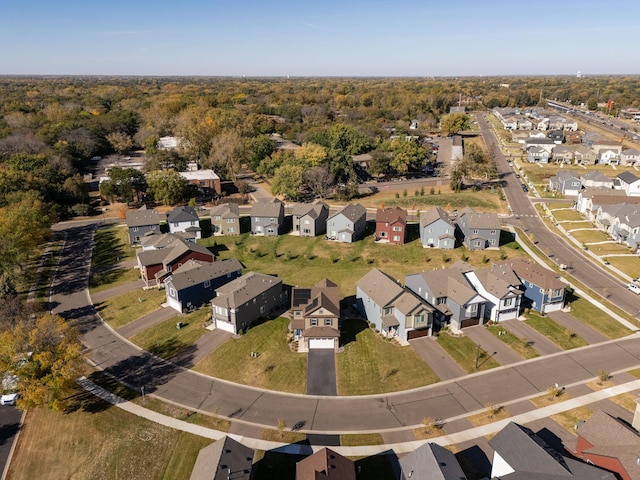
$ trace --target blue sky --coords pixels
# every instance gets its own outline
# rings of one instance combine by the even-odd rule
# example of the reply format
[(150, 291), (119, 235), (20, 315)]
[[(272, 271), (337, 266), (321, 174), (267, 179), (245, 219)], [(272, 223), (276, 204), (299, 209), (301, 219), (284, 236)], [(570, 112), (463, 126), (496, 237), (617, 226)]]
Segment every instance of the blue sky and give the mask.
[(640, 0), (541, 0), (526, 2), (519, 0), (426, 0), (420, 1), (302, 0), (264, 1), (254, 0), (200, 1), (96, 0), (0, 0), (0, 74), (176, 75), (269, 76), (434, 76), (561, 74), (640, 74)]

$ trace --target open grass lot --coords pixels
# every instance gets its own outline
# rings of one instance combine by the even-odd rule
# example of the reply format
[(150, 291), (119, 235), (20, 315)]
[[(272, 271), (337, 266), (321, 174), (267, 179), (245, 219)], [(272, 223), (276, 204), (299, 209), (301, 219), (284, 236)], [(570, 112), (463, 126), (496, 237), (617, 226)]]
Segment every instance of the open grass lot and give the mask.
[(128, 245), (128, 236), (126, 227), (113, 225), (111, 226), (99, 228), (96, 232), (95, 237), (95, 245), (92, 252), (91, 271), (89, 282), (89, 288), (93, 291), (97, 291), (109, 288), (119, 284), (133, 281), (140, 277), (139, 270), (118, 267), (118, 263), (135, 258), (136, 254), (136, 250)]
[(162, 290), (156, 290), (154, 289), (148, 290), (137, 289), (121, 295), (110, 298), (101, 303), (96, 305), (96, 308), (105, 322), (107, 322), (112, 328), (117, 329), (154, 311), (161, 308), (161, 304), (166, 300), (166, 293)]
[(350, 446), (373, 445), (382, 445), (384, 442), (381, 434), (377, 433), (371, 433), (367, 434), (344, 434), (340, 435), (340, 446)]
[(510, 347), (524, 359), (531, 359), (539, 356), (539, 354), (526, 339), (521, 339), (511, 332), (498, 325), (492, 325), (486, 327), (489, 332), (505, 343)]
[[(612, 239), (607, 235), (599, 230), (593, 229), (588, 230), (579, 230), (571, 232), (571, 235), (579, 242), (585, 244), (596, 242), (610, 241)], [(590, 249), (591, 247), (589, 244), (588, 246)]]
[(452, 264), (464, 254), (472, 265), (480, 266), (498, 260), (503, 256), (510, 258), (522, 257), (526, 255), (515, 242), (504, 246), (500, 250), (468, 251), (460, 247), (450, 252), (434, 249), (423, 249), (420, 243), (416, 226), (409, 226), (410, 242), (402, 246), (374, 243), (372, 235), (368, 235), (365, 239), (349, 245), (325, 240), (321, 237), (311, 238), (302, 238), (297, 236), (285, 235), (275, 238), (252, 236), (246, 234), (236, 237), (212, 237), (199, 241), (204, 246), (213, 247), (220, 259), (237, 258), (250, 270), (277, 275), (288, 285), (310, 286), (327, 277), (339, 286), (341, 297), (355, 295), (355, 283), (374, 267), (379, 269), (397, 279), (404, 280), (404, 275), (424, 270), (436, 269)]
[(636, 407), (637, 403), (635, 401), (637, 397), (630, 393), (625, 393), (608, 398), (608, 400), (613, 402), (629, 411), (635, 412)]
[[(194, 370), (209, 375), (242, 384), (282, 391), (297, 393), (304, 393), (306, 389), (307, 355), (299, 353), (292, 352), (288, 343), (288, 318), (280, 317), (273, 320), (265, 322), (250, 329), (240, 338), (227, 341), (195, 366)], [(258, 352), (259, 356), (255, 358), (251, 356), (251, 352)]]
[(551, 211), (551, 212), (557, 221), (568, 221), (566, 220), (575, 221), (581, 221), (585, 219), (578, 211), (571, 209), (563, 209), (559, 210), (557, 209)]
[[(448, 353), (465, 372), (470, 373), (491, 369), (499, 366), (498, 362), (487, 354), (484, 350), (480, 348), (469, 338), (465, 336), (456, 337), (445, 332), (440, 332), (437, 340), (440, 346), (444, 348)], [(476, 358), (477, 360), (477, 369), (476, 366)]]
[[(431, 195), (429, 186), (426, 190), (424, 195), (415, 195), (415, 188), (408, 190), (406, 198), (401, 193), (399, 198), (395, 198), (395, 194), (387, 196), (376, 196), (378, 207), (382, 201), (387, 206), (392, 206), (396, 205), (410, 209), (427, 209), (432, 206), (439, 206), (449, 211), (456, 209), (461, 209), (468, 206), (481, 211), (489, 211), (506, 212), (506, 203), (497, 191), (488, 190), (453, 192), (445, 192), (445, 187), (434, 187), (435, 193)], [(440, 194), (436, 193), (440, 190)]]
[(613, 243), (608, 243), (596, 245), (589, 245), (589, 250), (597, 255), (602, 256), (613, 254), (631, 254), (632, 250), (628, 247), (624, 245), (611, 242)]
[(574, 221), (566, 222), (560, 222), (563, 228), (568, 231), (575, 229), (593, 228), (593, 224), (591, 222), (584, 220), (585, 221), (573, 222)]
[(632, 333), (629, 329), (595, 306), (583, 298), (576, 297), (570, 294), (567, 299), (570, 303), (571, 309), (570, 314), (587, 325), (611, 339), (624, 337)]
[[(133, 336), (129, 340), (140, 347), (149, 352), (162, 358), (169, 359), (176, 355), (192, 344), (208, 331), (204, 327), (204, 322), (210, 314), (209, 308), (203, 308), (187, 314), (178, 316), (176, 311), (176, 316), (149, 328)], [(179, 320), (182, 324), (182, 328), (177, 329), (176, 324)]]
[(636, 255), (632, 256), (616, 257), (614, 256), (606, 258), (612, 265), (625, 273), (633, 278), (637, 278), (640, 277), (640, 255)]
[(383, 339), (371, 329), (361, 320), (345, 320), (341, 328), (342, 332), (341, 342), (344, 346), (344, 352), (336, 354), (337, 391), (339, 395), (363, 395), (404, 390), (418, 387), (438, 382), (438, 378), (428, 365), (424, 363), (410, 346), (400, 346)]
[(557, 414), (551, 416), (550, 418), (570, 432), (574, 435), (576, 435), (576, 427), (579, 422), (589, 420), (594, 413), (594, 411), (588, 408), (583, 406)]
[(54, 412), (44, 409), (33, 409), (28, 411), (23, 429), (20, 435), (8, 476), (12, 480), (53, 479), (83, 479), (106, 480), (118, 479), (163, 480), (185, 479), (189, 477), (199, 450), (209, 444), (211, 440), (171, 429), (148, 421), (109, 405), (86, 393), (78, 392), (79, 408), (71, 413)]
[(89, 278), (89, 288), (91, 293), (99, 292), (119, 285), (133, 282), (141, 278), (140, 271), (137, 269), (131, 268), (115, 267), (110, 269), (102, 271), (92, 272)]
[(530, 326), (565, 350), (576, 348), (588, 345), (586, 341), (572, 332), (559, 325), (550, 318), (548, 317), (542, 317), (534, 313), (528, 313), (528, 319), (524, 322)]

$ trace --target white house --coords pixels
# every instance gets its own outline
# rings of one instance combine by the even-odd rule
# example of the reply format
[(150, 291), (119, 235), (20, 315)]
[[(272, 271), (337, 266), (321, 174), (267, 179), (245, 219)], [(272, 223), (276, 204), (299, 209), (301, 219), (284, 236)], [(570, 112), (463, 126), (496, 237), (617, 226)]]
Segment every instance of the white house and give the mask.
[(615, 178), (618, 180), (621, 190), (625, 191), (627, 196), (640, 196), (640, 178), (630, 172), (622, 172)]

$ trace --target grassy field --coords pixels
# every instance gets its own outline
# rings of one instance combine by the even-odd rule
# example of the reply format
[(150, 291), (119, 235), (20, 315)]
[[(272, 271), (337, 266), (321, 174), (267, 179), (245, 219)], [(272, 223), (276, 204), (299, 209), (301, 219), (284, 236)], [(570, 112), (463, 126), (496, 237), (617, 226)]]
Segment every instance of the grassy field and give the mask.
[(589, 420), (595, 411), (583, 406), (554, 415), (552, 414), (550, 418), (570, 432), (574, 435), (576, 435), (575, 430), (579, 422)]
[(344, 344), (344, 352), (336, 354), (337, 389), (339, 395), (362, 395), (389, 392), (409, 389), (438, 382), (438, 378), (428, 365), (424, 363), (410, 346), (399, 346), (383, 339), (371, 329), (361, 320), (346, 320), (341, 327), (342, 331), (341, 343)]
[[(438, 337), (438, 344), (445, 349), (448, 353), (465, 372), (470, 373), (491, 369), (499, 366), (499, 363), (480, 348), (469, 338), (465, 336), (456, 337), (445, 332), (441, 332)], [(476, 358), (478, 367), (476, 369)]]
[(154, 311), (160, 308), (166, 297), (164, 290), (156, 290), (154, 289), (148, 290), (137, 289), (108, 299), (101, 303), (96, 305), (96, 308), (105, 322), (107, 322), (112, 328), (117, 329)]
[[(250, 329), (240, 338), (227, 341), (195, 366), (194, 370), (209, 375), (242, 384), (282, 391), (297, 393), (304, 393), (306, 389), (307, 355), (291, 351), (288, 342), (288, 318), (280, 317)], [(251, 352), (258, 352), (259, 356), (255, 358), (251, 356)]]
[(624, 337), (632, 333), (629, 329), (595, 306), (583, 298), (578, 298), (572, 295), (566, 299), (570, 302), (571, 310), (570, 314), (579, 320), (611, 339)]
[(486, 326), (487, 330), (510, 347), (524, 359), (531, 359), (539, 356), (539, 354), (531, 345), (527, 340), (519, 338), (511, 332), (498, 325), (493, 325), (491, 326)]
[(597, 245), (589, 245), (589, 250), (595, 254), (600, 256), (604, 256), (614, 254), (631, 254), (632, 250), (625, 245), (619, 244), (614, 242)]
[(551, 212), (557, 221), (581, 221), (585, 219), (578, 211), (571, 209), (566, 210), (562, 209), (563, 210), (552, 210)]
[(382, 203), (386, 206), (392, 206), (396, 205), (410, 209), (426, 209), (432, 206), (438, 206), (450, 211), (453, 209), (461, 209), (465, 207), (471, 207), (480, 211), (489, 211), (506, 212), (506, 203), (500, 195), (497, 190), (493, 192), (491, 190), (452, 192), (444, 192), (444, 187), (434, 187), (435, 193), (431, 194), (430, 188), (426, 189), (425, 194), (416, 196), (414, 189), (408, 191), (406, 197), (401, 193), (397, 199), (394, 194), (388, 198), (378, 197), (377, 207)]
[(593, 228), (593, 224), (591, 222), (585, 221), (581, 221), (579, 222), (560, 222), (562, 226), (565, 230), (569, 231), (573, 229), (588, 228)]
[(637, 278), (640, 277), (640, 256), (636, 255), (635, 256), (615, 257), (608, 257), (607, 259), (612, 265), (625, 273), (633, 278)]
[(168, 480), (189, 478), (199, 450), (209, 444), (211, 440), (171, 429), (151, 422), (109, 405), (88, 394), (79, 391), (77, 409), (69, 413), (55, 412), (43, 409), (33, 409), (28, 411), (8, 475), (12, 480), (51, 479), (83, 479), (106, 480), (120, 479), (133, 480)]
[(119, 284), (133, 281), (140, 277), (139, 271), (134, 269), (117, 267), (118, 263), (135, 258), (136, 254), (136, 249), (129, 247), (129, 241), (126, 227), (112, 225), (107, 227), (100, 228), (96, 231), (95, 238), (95, 245), (92, 252), (91, 271), (89, 282), (89, 287), (93, 292), (103, 290)]
[[(173, 357), (187, 347), (191, 345), (207, 332), (204, 326), (204, 322), (210, 315), (210, 308), (203, 308), (179, 317), (176, 311), (176, 316), (149, 328), (135, 335), (128, 340), (147, 351), (162, 358), (169, 359)], [(176, 327), (177, 320), (182, 323), (182, 327), (178, 330)]]
[[(571, 234), (575, 239), (581, 243), (585, 243), (587, 244), (595, 242), (611, 241), (611, 238), (603, 232), (596, 230), (582, 230), (578, 231), (571, 232)], [(592, 246), (587, 245), (591, 248)]]
[(536, 330), (540, 333), (565, 350), (576, 348), (588, 345), (586, 341), (574, 333), (561, 326), (548, 317), (542, 317), (534, 313), (528, 313), (528, 319), (525, 323)]
[(346, 434), (340, 435), (340, 446), (350, 446), (373, 445), (382, 445), (384, 442), (381, 434), (377, 433), (371, 433), (367, 434)]

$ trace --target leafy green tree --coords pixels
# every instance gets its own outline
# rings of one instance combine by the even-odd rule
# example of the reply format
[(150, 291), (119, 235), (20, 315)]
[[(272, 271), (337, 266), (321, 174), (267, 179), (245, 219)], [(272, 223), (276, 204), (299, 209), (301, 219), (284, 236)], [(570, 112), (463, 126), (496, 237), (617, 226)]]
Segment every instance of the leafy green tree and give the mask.
[(399, 173), (405, 173), (411, 170), (418, 170), (423, 168), (426, 164), (431, 155), (428, 151), (415, 140), (406, 140), (401, 138), (397, 138), (389, 143), (389, 148), (392, 153), (389, 164), (390, 168)]
[(18, 388), (22, 396), (18, 403), (18, 407), (24, 409), (39, 406), (45, 406), (55, 410), (62, 410), (75, 387), (75, 379), (81, 375), (83, 365), (78, 330), (60, 316), (47, 314), (34, 319), (23, 319), (12, 328), (0, 333), (0, 370), (16, 375), (18, 379)]
[(187, 166), (187, 159), (180, 155), (178, 151), (174, 150), (159, 150), (154, 154), (148, 155), (145, 165), (145, 170), (149, 172), (157, 170), (162, 170), (171, 168), (177, 171), (185, 171)]
[(152, 172), (147, 176), (147, 192), (156, 200), (161, 202), (166, 205), (174, 205), (186, 201), (190, 196), (189, 182), (177, 172), (171, 168), (167, 170), (160, 170)]
[(374, 150), (371, 154), (371, 159), (369, 167), (369, 173), (375, 176), (386, 175), (392, 172), (391, 163), (391, 153), (378, 150)]
[(106, 135), (107, 140), (115, 151), (120, 154), (123, 154), (129, 151), (133, 148), (134, 144), (133, 138), (123, 132), (119, 131), (116, 131)]
[(596, 98), (594, 97), (590, 97), (587, 101), (587, 108), (591, 111), (596, 111), (598, 108), (598, 102)]
[(208, 158), (202, 162), (202, 166), (215, 169), (221, 177), (230, 178), (233, 182), (237, 181), (237, 176), (242, 164), (246, 159), (248, 155), (245, 143), (237, 130), (226, 130), (212, 139), (212, 149)]
[(469, 118), (466, 114), (460, 113), (453, 114), (448, 114), (443, 116), (441, 120), (441, 130), (450, 134), (456, 134), (461, 131), (469, 129)]
[(262, 161), (271, 156), (276, 150), (276, 144), (266, 135), (261, 135), (259, 136), (250, 138), (247, 142), (248, 158), (248, 162), (249, 166), (253, 171), (257, 171)]
[(276, 170), (272, 180), (271, 189), (272, 193), (276, 195), (282, 195), (289, 200), (297, 200), (299, 190), (303, 182), (303, 174), (305, 170), (302, 165), (288, 164), (280, 167)]
[(294, 155), (296, 159), (310, 167), (318, 167), (324, 164), (327, 157), (326, 149), (321, 145), (310, 143), (303, 143), (302, 146), (294, 151)]
[(109, 179), (100, 184), (100, 191), (103, 196), (112, 199), (116, 199), (125, 202), (131, 202), (135, 199), (139, 201), (146, 190), (147, 184), (146, 179), (143, 173), (133, 168), (127, 168), (123, 169), (119, 167), (115, 167), (109, 170)]

